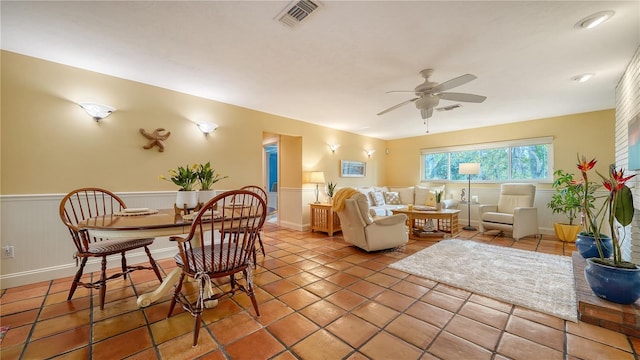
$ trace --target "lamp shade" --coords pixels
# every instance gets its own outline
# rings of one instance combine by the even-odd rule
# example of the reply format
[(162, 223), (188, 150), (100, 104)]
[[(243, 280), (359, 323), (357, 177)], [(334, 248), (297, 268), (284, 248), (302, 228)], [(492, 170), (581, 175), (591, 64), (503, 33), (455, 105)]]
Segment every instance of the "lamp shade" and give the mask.
[(309, 183), (319, 184), (321, 183), (325, 183), (325, 181), (324, 172), (320, 171), (314, 171), (310, 173), (309, 179)]
[(479, 174), (480, 170), (480, 164), (478, 163), (460, 163), (459, 166), (459, 174), (468, 175), (472, 175)]

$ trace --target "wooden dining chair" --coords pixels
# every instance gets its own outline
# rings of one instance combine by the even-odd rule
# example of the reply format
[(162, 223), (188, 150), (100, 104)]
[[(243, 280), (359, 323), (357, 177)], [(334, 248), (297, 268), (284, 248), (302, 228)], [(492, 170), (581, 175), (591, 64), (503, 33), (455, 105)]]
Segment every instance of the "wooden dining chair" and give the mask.
[[(247, 294), (250, 298), (257, 316), (260, 315), (254, 291), (252, 257), (259, 232), (265, 222), (267, 210), (265, 201), (253, 192), (245, 190), (233, 190), (218, 195), (204, 205), (193, 220), (189, 234), (185, 237), (173, 236), (169, 239), (177, 243), (179, 251), (174, 258), (177, 265), (182, 271), (170, 305), (168, 316), (172, 314), (176, 303), (180, 303), (183, 309), (195, 317), (193, 346), (197, 345), (202, 319), (202, 313), (208, 302), (241, 291)], [(230, 235), (214, 239), (210, 243), (206, 234), (212, 227), (211, 221), (217, 222), (215, 227)], [(197, 283), (197, 294), (190, 293), (190, 286), (183, 286), (185, 277), (193, 278)], [(213, 279), (223, 279), (229, 277), (229, 283), (213, 291)], [(235, 276), (238, 272), (244, 275), (246, 285), (242, 285)]]
[[(62, 200), (59, 207), (59, 214), (63, 223), (67, 226), (76, 250), (73, 258), (80, 259), (80, 266), (71, 285), (67, 301), (71, 300), (77, 287), (81, 286), (99, 290), (100, 302), (100, 310), (104, 309), (107, 281), (120, 277), (126, 278), (128, 273), (137, 270), (153, 270), (159, 281), (162, 282), (161, 274), (148, 248), (153, 242), (155, 238), (127, 239), (108, 239), (91, 237), (86, 229), (81, 229), (78, 225), (81, 221), (91, 217), (118, 213), (126, 208), (124, 201), (112, 192), (104, 189), (92, 187), (87, 187), (74, 190), (66, 195)], [(101, 258), (101, 274), (99, 280), (86, 282), (80, 281), (85, 267), (89, 258)], [(149, 260), (150, 266), (127, 265), (125, 252), (143, 248)], [(121, 271), (108, 277), (106, 273), (107, 267), (107, 257), (116, 254), (121, 254)]]
[[(244, 190), (251, 191), (259, 195), (268, 206), (268, 198), (267, 193), (262, 187), (255, 185), (248, 185), (241, 188), (241, 190)], [(266, 255), (262, 240), (261, 235), (263, 229), (261, 228), (258, 234), (258, 244), (263, 255), (264, 256)], [(254, 252), (254, 265), (256, 262), (256, 257)]]

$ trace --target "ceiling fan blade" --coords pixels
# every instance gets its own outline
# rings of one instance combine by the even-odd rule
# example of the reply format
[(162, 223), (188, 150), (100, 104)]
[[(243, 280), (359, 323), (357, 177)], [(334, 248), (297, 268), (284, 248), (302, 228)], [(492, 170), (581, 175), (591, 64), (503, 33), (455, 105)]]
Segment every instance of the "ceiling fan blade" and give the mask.
[(384, 110), (377, 114), (377, 115), (381, 115), (391, 111), (402, 106), (415, 101), (419, 99), (417, 96), (416, 98), (410, 99)]
[(486, 96), (474, 95), (475, 94), (458, 93), (449, 92), (445, 93), (440, 93), (436, 96), (446, 100), (466, 102), (479, 103), (483, 102), (486, 98)]
[(436, 86), (432, 88), (432, 93), (437, 93), (451, 89), (460, 86), (478, 78), (474, 75), (470, 74), (466, 74), (447, 81)]
[(431, 117), (433, 113), (433, 108), (430, 108), (426, 109), (422, 109), (420, 110), (422, 119), (427, 119)]

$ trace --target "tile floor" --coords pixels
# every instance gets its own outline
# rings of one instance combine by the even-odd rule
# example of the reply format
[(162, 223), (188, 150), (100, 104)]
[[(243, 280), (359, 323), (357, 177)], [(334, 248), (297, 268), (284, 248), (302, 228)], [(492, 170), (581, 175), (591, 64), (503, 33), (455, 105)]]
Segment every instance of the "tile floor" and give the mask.
[[(345, 243), (339, 233), (331, 237), (317, 233), (291, 231), (268, 224), (263, 237), (268, 256), (259, 258), (255, 278), (261, 317), (256, 318), (248, 297), (243, 293), (221, 300), (219, 306), (205, 312), (198, 347), (191, 347), (193, 318), (179, 309), (167, 320), (168, 296), (151, 306), (141, 309), (136, 304), (136, 296), (156, 287), (158, 283), (150, 271), (135, 271), (130, 279), (110, 281), (104, 311), (98, 309), (96, 291), (79, 289), (71, 302), (65, 301), (71, 278), (66, 278), (2, 290), (0, 301), (0, 323), (11, 327), (0, 346), (0, 359), (18, 359), (402, 359), (639, 359), (640, 340), (584, 323), (574, 323), (430, 281), (391, 269), (387, 265), (431, 245), (430, 241), (411, 241), (402, 252), (381, 252), (368, 254)], [(547, 237), (541, 240), (527, 238), (515, 243), (510, 238), (463, 232), (460, 238), (548, 253), (570, 255), (576, 247)], [(167, 274), (176, 265), (169, 259), (158, 261)]]

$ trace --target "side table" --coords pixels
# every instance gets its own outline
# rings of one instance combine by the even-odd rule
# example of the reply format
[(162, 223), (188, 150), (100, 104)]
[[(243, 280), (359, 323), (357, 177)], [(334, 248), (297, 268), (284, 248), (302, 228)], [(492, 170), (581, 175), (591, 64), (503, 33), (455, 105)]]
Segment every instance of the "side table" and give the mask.
[(332, 204), (321, 203), (319, 204), (310, 204), (310, 213), (311, 231), (319, 231), (326, 232), (329, 236), (333, 236), (333, 233), (341, 230), (339, 218), (333, 211)]

